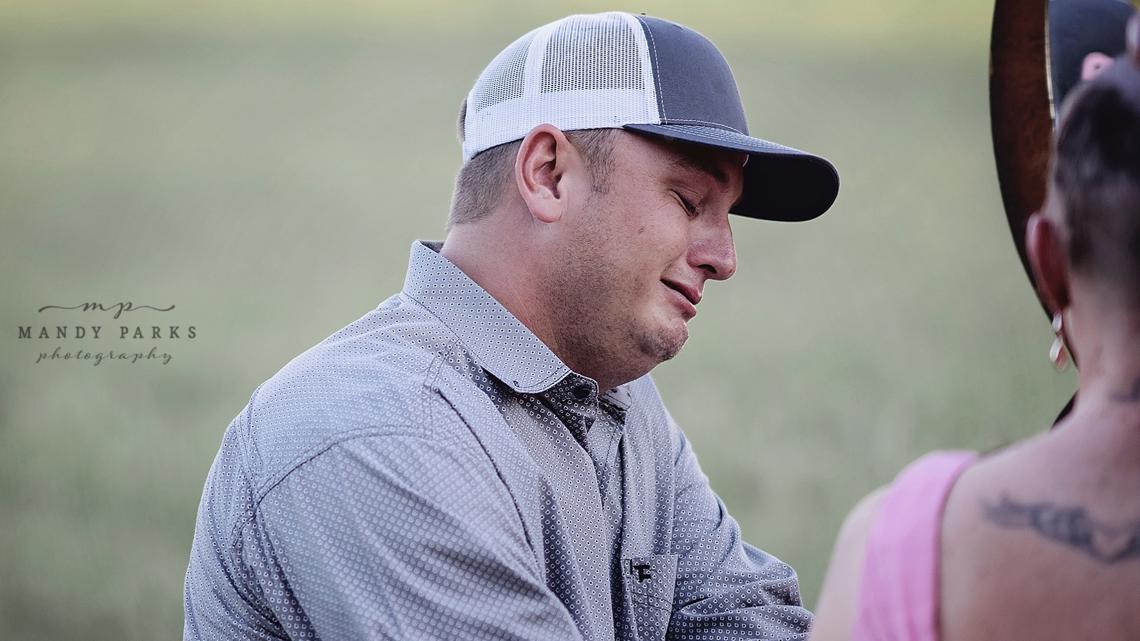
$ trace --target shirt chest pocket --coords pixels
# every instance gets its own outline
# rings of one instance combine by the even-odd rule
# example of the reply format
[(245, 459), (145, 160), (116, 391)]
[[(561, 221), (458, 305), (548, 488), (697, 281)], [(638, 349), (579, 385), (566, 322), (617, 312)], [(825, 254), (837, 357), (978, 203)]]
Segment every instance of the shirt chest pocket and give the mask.
[(672, 612), (678, 556), (670, 554), (627, 558), (623, 559), (623, 580), (628, 606), (636, 627), (637, 641), (663, 641), (665, 636)]

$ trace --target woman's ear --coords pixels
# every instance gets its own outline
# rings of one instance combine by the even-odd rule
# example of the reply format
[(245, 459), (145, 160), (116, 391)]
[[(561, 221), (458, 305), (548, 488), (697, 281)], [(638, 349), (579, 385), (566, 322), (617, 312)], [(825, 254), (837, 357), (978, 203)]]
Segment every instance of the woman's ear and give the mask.
[(1067, 254), (1063, 234), (1057, 223), (1040, 212), (1036, 212), (1027, 220), (1026, 237), (1026, 249), (1036, 288), (1050, 313), (1057, 313), (1070, 305), (1070, 278)]

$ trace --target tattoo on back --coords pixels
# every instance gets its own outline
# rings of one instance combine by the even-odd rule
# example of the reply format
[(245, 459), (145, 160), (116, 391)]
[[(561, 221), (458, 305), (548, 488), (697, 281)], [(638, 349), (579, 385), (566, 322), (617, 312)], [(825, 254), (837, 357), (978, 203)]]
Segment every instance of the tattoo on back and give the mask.
[(1124, 403), (1133, 403), (1140, 402), (1140, 377), (1139, 377), (1133, 381), (1131, 390), (1129, 392), (1121, 393), (1113, 393), (1111, 397), (1113, 401)]
[(982, 502), (982, 508), (986, 519), (997, 526), (1012, 529), (1027, 528), (1050, 540), (1076, 549), (1104, 564), (1112, 564), (1140, 557), (1140, 521), (1122, 525), (1109, 525), (1093, 519), (1083, 507), (1058, 506), (1050, 502), (1032, 503), (1019, 503), (1004, 495), (998, 503)]

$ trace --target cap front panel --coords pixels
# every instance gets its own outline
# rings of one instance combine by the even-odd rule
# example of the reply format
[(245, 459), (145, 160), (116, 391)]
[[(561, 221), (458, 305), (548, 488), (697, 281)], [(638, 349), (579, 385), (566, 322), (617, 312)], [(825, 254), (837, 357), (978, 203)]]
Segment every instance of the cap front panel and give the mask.
[(713, 43), (699, 33), (666, 20), (645, 16), (638, 16), (646, 34), (657, 81), (659, 108), (663, 123), (692, 124), (726, 127), (742, 133), (748, 133), (747, 125), (737, 86), (728, 64)]

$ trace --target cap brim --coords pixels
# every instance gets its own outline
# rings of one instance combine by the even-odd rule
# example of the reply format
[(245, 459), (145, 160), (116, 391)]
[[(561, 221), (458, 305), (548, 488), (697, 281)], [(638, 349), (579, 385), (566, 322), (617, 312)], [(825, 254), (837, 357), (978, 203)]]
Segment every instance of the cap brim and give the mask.
[(732, 213), (754, 218), (779, 221), (803, 221), (815, 218), (827, 211), (837, 198), (839, 187), (839, 176), (833, 164), (819, 156), (722, 128), (683, 124), (627, 124), (625, 129), (726, 150), (744, 152), (750, 156), (744, 168), (744, 181), (742, 197), (732, 209)]

